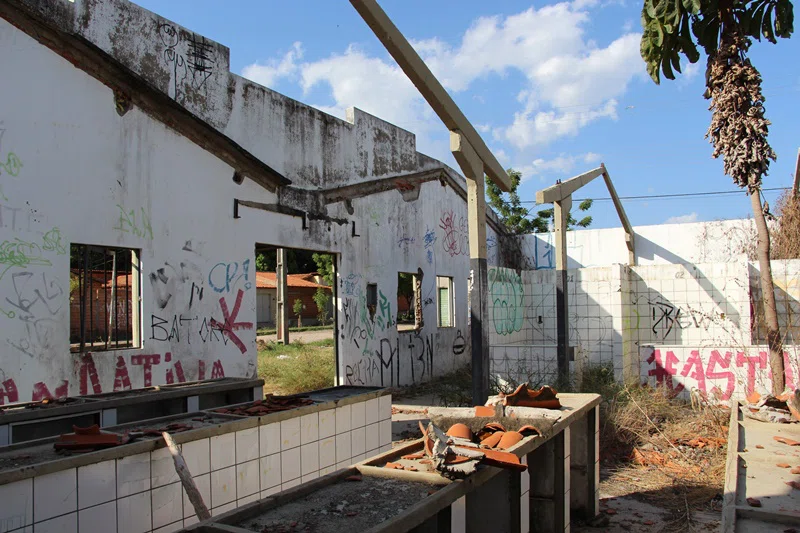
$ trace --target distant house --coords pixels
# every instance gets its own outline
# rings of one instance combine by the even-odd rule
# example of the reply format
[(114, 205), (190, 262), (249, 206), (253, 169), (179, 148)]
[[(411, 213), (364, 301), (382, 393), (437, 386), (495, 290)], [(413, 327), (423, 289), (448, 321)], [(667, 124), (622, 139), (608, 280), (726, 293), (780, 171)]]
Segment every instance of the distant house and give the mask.
[[(330, 292), (332, 288), (324, 284), (321, 276), (316, 273), (307, 273), (305, 274), (289, 274), (287, 282), (288, 288), (288, 305), (290, 318), (296, 320), (297, 316), (293, 313), (293, 307), (295, 300), (300, 299), (303, 303), (305, 308), (301, 315), (303, 325), (314, 325), (318, 323), (319, 311), (313, 297), (317, 290), (321, 288)], [(277, 305), (276, 272), (256, 272), (257, 306), (256, 316), (258, 325), (274, 325)], [(332, 321), (333, 313), (333, 304), (331, 299), (328, 305), (328, 319)]]

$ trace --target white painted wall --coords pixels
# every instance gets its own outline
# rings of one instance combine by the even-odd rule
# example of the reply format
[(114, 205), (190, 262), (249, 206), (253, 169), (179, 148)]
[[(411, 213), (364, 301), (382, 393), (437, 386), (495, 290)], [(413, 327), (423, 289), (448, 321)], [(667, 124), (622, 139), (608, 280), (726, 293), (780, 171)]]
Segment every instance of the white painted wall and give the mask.
[[(751, 218), (720, 221), (642, 226), (634, 226), (637, 265), (729, 262), (741, 260), (742, 255), (755, 248), (755, 229)], [(624, 232), (621, 228), (575, 230), (567, 233), (568, 269), (628, 263), (628, 252), (624, 238)], [(521, 237), (523, 252), (528, 261), (527, 269), (555, 269), (554, 233), (525, 235)]]
[[(418, 201), (407, 203), (394, 191), (352, 201), (356, 212), (349, 216), (339, 204), (330, 208), (331, 215), (356, 221), (356, 237), (350, 227), (311, 221), (309, 230), (302, 230), (301, 219), (240, 207), (241, 218), (233, 219), (233, 198), (274, 204), (276, 197), (250, 181), (234, 185), (232, 168), (134, 107), (122, 117), (116, 113), (112, 91), (5, 21), (0, 19), (0, 62), (8, 72), (36, 72), (36, 85), (25, 74), (0, 78), (0, 162), (6, 163), (12, 153), (21, 163), (20, 168), (0, 167), (0, 262), (0, 322), (0, 402), (29, 401), (35, 387), (54, 395), (67, 392), (71, 395), (166, 383), (168, 376), (189, 380), (220, 376), (252, 376), (256, 373), (254, 245), (262, 243), (339, 253), (339, 372), (344, 383), (371, 385), (403, 385), (424, 380), (467, 362), (469, 355), (466, 326), (469, 263), (466, 245), (466, 203), (455, 191), (436, 182), (423, 184)], [(143, 345), (141, 349), (98, 352), (83, 356), (69, 353), (69, 242), (141, 249), (142, 285), (141, 304)], [(269, 91), (272, 106), (293, 107), (292, 120), (309, 120), (303, 150), (288, 141), (273, 144), (277, 123), (286, 127), (285, 118), (249, 102), (246, 123), (226, 122), (232, 136), (258, 144), (266, 163), (287, 173), (297, 187), (313, 187), (319, 183), (317, 170), (300, 171), (310, 158), (318, 158), (322, 175), (345, 183), (376, 175), (374, 165), (365, 173), (347, 173), (362, 146), (345, 143), (321, 147), (320, 117), (353, 136), (379, 127), (390, 132), (383, 141), (375, 141), (367, 159), (381, 158), (404, 132), (363, 114), (358, 115), (373, 129), (359, 129)], [(419, 267), (424, 273), (425, 323), (420, 333), (398, 333), (395, 324), (397, 271), (416, 272)], [(455, 278), (456, 327), (436, 328), (434, 281), (437, 273)], [(359, 302), (368, 282), (376, 282), (387, 302), (383, 323), (366, 319)], [(91, 23), (93, 37), (102, 41), (97, 24), (110, 31), (114, 5), (131, 6), (122, 2), (98, 2)], [(384, 174), (421, 169), (417, 162), (396, 154), (379, 163)], [(141, 231), (132, 231), (120, 213), (135, 211)], [(228, 333), (209, 328), (210, 319), (225, 324), (224, 307), (229, 311)], [(150, 275), (163, 268), (168, 280), (150, 282)], [(203, 287), (203, 298), (191, 297), (191, 283)], [(400, 144), (413, 155), (413, 134)], [(156, 295), (172, 295), (162, 308), (156, 303)], [(356, 328), (367, 329), (366, 338), (356, 337)], [(496, 261), (496, 247), (490, 249), (490, 261)]]

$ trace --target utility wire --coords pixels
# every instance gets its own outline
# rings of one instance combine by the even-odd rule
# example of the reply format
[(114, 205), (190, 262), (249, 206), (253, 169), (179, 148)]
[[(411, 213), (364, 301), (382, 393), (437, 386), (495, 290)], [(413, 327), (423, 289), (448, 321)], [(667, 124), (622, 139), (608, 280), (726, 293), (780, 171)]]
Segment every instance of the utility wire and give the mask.
[[(695, 197), (723, 195), (740, 194), (745, 191), (715, 191), (713, 192), (679, 193), (673, 194), (646, 195), (632, 196), (624, 196), (618, 198), (621, 200), (664, 199), (672, 198)], [(579, 202), (587, 200), (598, 201), (612, 201), (611, 197), (603, 197), (601, 198), (590, 198), (574, 199), (574, 202)], [(761, 188), (761, 192), (768, 191), (780, 191), (789, 189), (790, 187)], [(524, 200), (519, 203), (536, 203), (536, 200)]]

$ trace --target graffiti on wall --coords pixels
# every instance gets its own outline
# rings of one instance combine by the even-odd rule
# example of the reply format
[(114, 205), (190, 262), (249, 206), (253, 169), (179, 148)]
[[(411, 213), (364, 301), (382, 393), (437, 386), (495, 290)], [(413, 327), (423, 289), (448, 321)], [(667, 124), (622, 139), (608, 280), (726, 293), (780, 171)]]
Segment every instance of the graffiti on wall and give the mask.
[[(664, 387), (676, 395), (696, 388), (703, 396), (713, 400), (728, 400), (735, 397), (743, 397), (754, 392), (765, 393), (771, 391), (771, 376), (768, 363), (768, 353), (764, 349), (748, 352), (729, 347), (715, 348), (703, 348), (681, 347), (659, 348), (646, 347), (642, 349), (645, 364), (642, 369), (642, 377)], [(784, 351), (784, 363), (787, 386), (791, 389), (795, 388), (797, 372), (799, 363), (797, 354), (791, 357), (789, 351)]]
[(452, 210), (442, 212), (439, 225), (443, 232), (442, 244), (443, 250), (453, 257), (459, 255), (469, 255), (469, 240), (467, 222), (464, 216), (456, 216)]
[(153, 232), (149, 215), (142, 206), (138, 209), (129, 209), (119, 204), (116, 205), (119, 212), (119, 218), (113, 229), (122, 233), (130, 233), (136, 237), (148, 239), (153, 239)]
[(426, 259), (429, 265), (432, 265), (434, 260), (434, 246), (437, 239), (434, 230), (426, 226), (426, 230), (423, 239), (424, 247), (426, 255)]
[(181, 102), (185, 97), (185, 87), (200, 89), (213, 74), (216, 63), (216, 55), (212, 44), (203, 37), (184, 31), (180, 31), (174, 26), (170, 24), (160, 24), (157, 30), (161, 43), (165, 46), (164, 59), (172, 71), (171, 96)]
[(521, 330), (524, 319), (525, 309), (523, 305), (524, 293), (520, 275), (513, 270), (502, 268), (491, 268), (488, 273), (489, 290), (492, 309), (491, 314), (495, 330), (499, 335), (507, 335)]
[[(73, 354), (73, 379), (77, 384), (77, 392), (81, 395), (98, 394), (111, 391), (128, 390), (132, 388), (131, 372), (141, 372), (143, 386), (150, 387), (154, 382), (171, 384), (189, 381), (226, 377), (221, 360), (212, 361), (209, 369), (205, 360), (175, 360), (169, 351), (163, 354), (138, 354), (110, 357), (100, 365), (93, 353)], [(68, 396), (70, 380), (61, 380), (56, 384), (48, 384), (42, 381), (33, 384), (30, 397), (30, 401), (63, 398)], [(0, 382), (0, 405), (28, 400), (21, 396), (14, 379), (5, 377)], [(98, 367), (105, 371), (98, 372)]]

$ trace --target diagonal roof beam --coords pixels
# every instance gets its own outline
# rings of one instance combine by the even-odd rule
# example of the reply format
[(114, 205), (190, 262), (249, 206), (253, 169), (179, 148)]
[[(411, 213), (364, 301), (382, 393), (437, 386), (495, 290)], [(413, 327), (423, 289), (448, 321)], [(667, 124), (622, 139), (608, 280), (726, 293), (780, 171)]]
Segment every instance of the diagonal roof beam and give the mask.
[(375, 0), (350, 0), (351, 3), (436, 113), (450, 131), (457, 131), (465, 137), (483, 163), (485, 173), (504, 191), (509, 191), (511, 184), (508, 175), (476, 130), (460, 109), (446, 90), (436, 78), (414, 49), (378, 4)]

